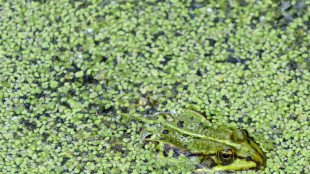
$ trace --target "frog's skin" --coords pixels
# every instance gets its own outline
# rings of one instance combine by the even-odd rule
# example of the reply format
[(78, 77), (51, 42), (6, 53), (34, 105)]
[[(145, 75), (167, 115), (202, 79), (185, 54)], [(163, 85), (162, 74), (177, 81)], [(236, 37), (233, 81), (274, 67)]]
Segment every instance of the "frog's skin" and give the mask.
[(231, 129), (225, 126), (216, 128), (212, 127), (210, 122), (202, 115), (190, 109), (183, 109), (180, 114), (161, 113), (154, 116), (158, 119), (158, 124), (155, 124), (155, 128), (153, 127), (150, 132), (144, 134), (144, 141), (149, 142), (149, 141), (163, 143), (166, 151), (172, 150), (177, 154), (182, 154), (190, 158), (199, 158), (196, 172), (201, 173), (208, 171), (232, 171), (239, 170), (258, 169), (260, 166), (265, 165), (265, 158), (263, 152), (259, 147), (252, 139), (248, 137), (245, 131), (241, 129)]

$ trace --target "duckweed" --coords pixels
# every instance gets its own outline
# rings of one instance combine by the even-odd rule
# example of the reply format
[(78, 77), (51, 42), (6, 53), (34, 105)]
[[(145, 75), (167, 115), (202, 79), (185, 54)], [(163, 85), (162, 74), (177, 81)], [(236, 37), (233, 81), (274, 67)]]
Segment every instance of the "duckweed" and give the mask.
[(260, 145), (267, 157), (267, 166), (258, 171), (264, 173), (309, 173), (310, 153), (309, 147), (310, 135), (309, 85), (310, 81), (309, 26), (309, 1), (241, 1), (205, 1), (197, 0), (175, 1), (94, 0), (80, 1), (65, 0), (53, 1), (20, 0), (21, 1), (0, 2), (1, 19), (0, 34), (0, 170), (5, 173), (182, 173), (190, 173), (195, 167), (179, 164), (177, 160), (161, 158), (156, 153), (154, 144), (143, 145), (141, 131), (146, 125), (136, 118), (147, 119), (156, 112), (176, 112), (179, 108), (190, 107), (204, 114), (215, 123), (246, 129)]

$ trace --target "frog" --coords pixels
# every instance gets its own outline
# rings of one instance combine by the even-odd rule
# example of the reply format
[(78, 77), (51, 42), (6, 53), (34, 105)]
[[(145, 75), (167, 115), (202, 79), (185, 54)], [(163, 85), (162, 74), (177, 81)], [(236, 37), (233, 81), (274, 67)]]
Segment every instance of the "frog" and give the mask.
[(191, 161), (196, 161), (195, 173), (203, 173), (213, 171), (225, 171), (256, 170), (265, 165), (265, 157), (263, 152), (256, 142), (251, 138), (245, 130), (239, 128), (235, 129), (225, 126), (214, 126), (213, 123), (200, 113), (190, 109), (185, 108), (178, 113), (158, 113), (152, 116), (158, 120), (148, 129), (143, 132), (142, 138), (145, 143), (160, 143), (164, 145), (163, 150), (166, 157), (169, 151), (173, 150), (174, 156), (182, 155), (186, 157)]

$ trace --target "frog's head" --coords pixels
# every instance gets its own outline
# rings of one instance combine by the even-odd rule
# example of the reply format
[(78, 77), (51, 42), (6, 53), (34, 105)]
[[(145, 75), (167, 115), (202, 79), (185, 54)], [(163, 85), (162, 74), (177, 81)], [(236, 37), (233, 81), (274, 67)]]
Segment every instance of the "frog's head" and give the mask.
[(257, 169), (261, 166), (265, 165), (265, 160), (264, 155), (262, 151), (259, 147), (252, 139), (248, 137), (246, 132), (241, 129), (234, 129), (231, 134), (230, 139), (224, 141), (224, 145), (218, 148), (217, 152), (213, 157), (213, 166), (211, 170), (214, 171), (244, 170), (251, 169)]
[(240, 144), (240, 148), (236, 148), (236, 154), (238, 158), (249, 162), (253, 162), (256, 163), (255, 168), (265, 165), (265, 159), (264, 155), (262, 151), (259, 147), (247, 134), (243, 129), (236, 129), (232, 131), (231, 138), (232, 141)]

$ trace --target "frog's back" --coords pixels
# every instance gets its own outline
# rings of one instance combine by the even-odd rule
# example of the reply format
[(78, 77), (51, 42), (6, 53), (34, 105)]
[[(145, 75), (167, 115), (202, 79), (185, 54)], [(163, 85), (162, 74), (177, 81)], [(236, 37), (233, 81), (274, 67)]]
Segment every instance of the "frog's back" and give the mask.
[[(152, 139), (157, 140), (164, 142), (168, 144), (172, 144), (184, 150), (191, 149), (192, 153), (199, 152), (209, 153), (213, 152), (219, 148), (225, 146), (225, 142), (218, 142), (219, 139), (224, 141), (229, 139), (231, 134), (231, 129), (224, 127), (215, 128), (211, 127), (211, 122), (207, 120), (204, 116), (192, 110), (184, 109), (179, 114), (161, 113), (156, 115), (159, 117), (160, 122), (156, 127), (153, 133)], [(160, 117), (163, 117), (162, 120)]]
[(213, 127), (211, 122), (204, 116), (197, 112), (189, 109), (182, 109), (180, 113), (176, 114), (165, 113), (161, 113), (156, 116), (160, 117), (164, 117), (164, 118), (161, 123), (162, 123), (161, 127), (164, 128), (170, 127), (176, 130), (180, 130), (202, 135), (204, 135), (208, 137), (211, 137), (221, 139), (229, 139), (231, 134), (231, 129), (225, 126), (223, 126), (216, 128)]

